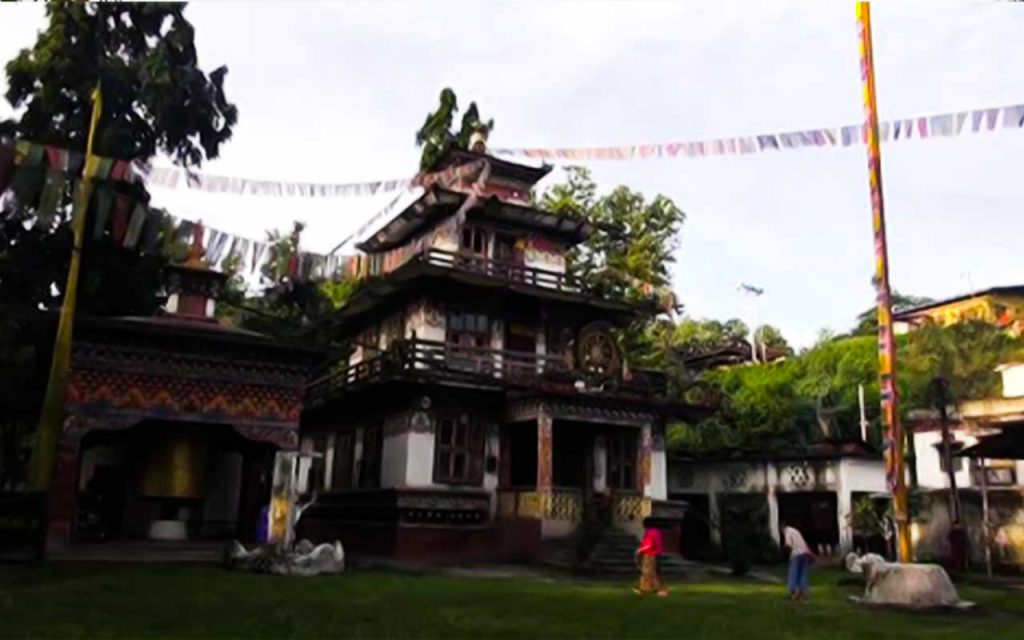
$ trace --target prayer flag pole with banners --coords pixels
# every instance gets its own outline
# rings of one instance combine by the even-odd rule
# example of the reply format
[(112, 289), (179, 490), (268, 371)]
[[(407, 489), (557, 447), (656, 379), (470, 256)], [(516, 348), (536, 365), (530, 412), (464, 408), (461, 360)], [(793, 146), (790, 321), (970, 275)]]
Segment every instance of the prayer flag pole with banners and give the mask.
[(63, 420), (67, 382), (70, 365), (73, 324), (77, 295), (78, 280), (88, 207), (93, 189), (92, 178), (95, 174), (100, 159), (93, 155), (93, 141), (102, 109), (101, 87), (97, 85), (92, 94), (92, 108), (83, 175), (73, 206), (72, 224), (73, 230), (73, 244), (71, 256), (45, 397), (42, 407), (30, 464), (30, 484), (33, 490), (42, 492), (49, 488), (53, 474), (58, 442)]
[(909, 530), (907, 489), (904, 474), (904, 438), (899, 412), (899, 401), (896, 380), (896, 349), (893, 325), (886, 238), (879, 138), (879, 123), (877, 109), (873, 60), (869, 2), (857, 2), (857, 12), (860, 40), (860, 59), (866, 121), (864, 130), (867, 146), (870, 189), (872, 207), (876, 270), (874, 279), (877, 291), (880, 389), (882, 419), (884, 428), (883, 449), (888, 489), (893, 495), (897, 535), (898, 558), (900, 562), (912, 562), (912, 548)]

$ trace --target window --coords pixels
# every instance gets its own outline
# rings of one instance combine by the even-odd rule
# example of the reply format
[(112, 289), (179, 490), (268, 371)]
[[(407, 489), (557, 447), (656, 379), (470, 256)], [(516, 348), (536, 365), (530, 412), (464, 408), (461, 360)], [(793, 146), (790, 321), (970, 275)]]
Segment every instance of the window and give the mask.
[(564, 367), (568, 367), (568, 360), (569, 352), (573, 342), (575, 333), (572, 327), (565, 324), (554, 322), (548, 322), (545, 327), (545, 349), (548, 356), (552, 359), (560, 357), (566, 360)]
[(485, 231), (477, 228), (467, 226), (462, 229), (462, 236), (461, 247), (463, 251), (483, 256), (487, 254), (487, 235)]
[[(950, 442), (950, 451), (952, 458), (953, 472), (960, 472), (963, 468), (963, 458), (955, 457), (956, 454), (963, 449), (965, 443), (959, 442)], [(948, 473), (946, 462), (944, 454), (943, 444), (941, 442), (934, 445), (938, 452), (940, 471), (943, 473)]]
[(332, 472), (332, 490), (339, 491), (351, 489), (353, 485), (353, 475), (355, 435), (352, 431), (336, 433)]
[(358, 488), (378, 488), (380, 484), (383, 436), (382, 423), (363, 428), (362, 453), (359, 474)]
[(614, 489), (623, 489), (636, 490), (637, 437), (637, 433), (620, 433), (611, 435), (607, 439), (608, 476), (607, 481), (608, 487)]
[[(1016, 469), (1016, 462), (1011, 460), (988, 460), (985, 466), (985, 476), (984, 481), (989, 487), (998, 486), (1012, 486), (1017, 484)], [(980, 461), (975, 460), (971, 460), (971, 483), (975, 486), (981, 486), (982, 482)]]
[(435, 444), (435, 464), (434, 481), (439, 483), (456, 484), (473, 484), (478, 485), (482, 482), (484, 446), (483, 430), (480, 423), (463, 414), (457, 418), (453, 417), (443, 417), (438, 420)]
[(485, 349), (490, 347), (491, 339), (490, 322), (487, 315), (454, 309), (449, 313), (447, 329), (447, 341), (451, 348), (452, 356), (449, 360), (449, 365), (456, 368), (477, 371), (488, 368), (492, 362), (490, 355), (476, 351), (478, 349)]

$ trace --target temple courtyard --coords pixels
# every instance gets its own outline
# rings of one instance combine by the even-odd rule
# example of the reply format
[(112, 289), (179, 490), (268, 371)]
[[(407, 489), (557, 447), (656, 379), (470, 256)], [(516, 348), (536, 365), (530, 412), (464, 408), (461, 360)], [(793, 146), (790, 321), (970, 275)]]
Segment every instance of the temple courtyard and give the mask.
[(1024, 633), (1024, 590), (960, 583), (961, 596), (980, 605), (972, 613), (916, 613), (888, 610), (865, 610), (846, 600), (858, 590), (838, 571), (816, 571), (811, 603), (796, 606), (784, 600), (781, 586), (728, 577), (695, 577), (674, 583), (670, 597), (639, 599), (630, 592), (630, 584), (523, 575), (508, 577), (433, 575), (361, 570), (326, 578), (289, 578), (233, 573), (211, 566), (163, 565), (93, 565), (68, 563), (39, 568), (4, 566), (0, 576), (0, 637), (67, 638), (102, 637), (260, 637), (264, 638), (375, 637), (472, 638), (512, 637), (705, 638), (954, 638), (1021, 637)]

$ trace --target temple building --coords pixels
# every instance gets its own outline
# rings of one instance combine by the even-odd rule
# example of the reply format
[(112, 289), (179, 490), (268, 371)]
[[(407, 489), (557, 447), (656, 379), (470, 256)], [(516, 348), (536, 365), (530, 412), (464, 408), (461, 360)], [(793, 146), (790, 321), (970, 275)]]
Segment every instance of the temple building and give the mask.
[(697, 408), (670, 401), (663, 374), (629, 367), (611, 331), (658, 310), (652, 300), (626, 300), (622, 294), (590, 291), (567, 271), (567, 254), (594, 231), (586, 220), (546, 212), (530, 203), (529, 192), (551, 167), (519, 164), (488, 156), (478, 138), (470, 151), (451, 150), (359, 247), (366, 255), (358, 270), (372, 275), (332, 320), (333, 338), (348, 345), (345, 355), (327, 364), (309, 387), (303, 418), (302, 449), (314, 455), (307, 493), (318, 496), (299, 523), (299, 535), (320, 540), (342, 539), (349, 553), (436, 560), (537, 559), (545, 542), (570, 538), (585, 520), (611, 531), (637, 533), (644, 516), (654, 516), (669, 530), (681, 519), (681, 506), (666, 500), (665, 422), (672, 416), (685, 417)]
[(52, 552), (66, 551), (76, 543), (105, 540), (180, 540), (256, 539), (261, 509), (267, 504), (274, 450), (296, 448), (303, 395), (315, 354), (278, 343), (259, 334), (227, 327), (216, 321), (214, 299), (226, 276), (209, 269), (202, 258), (202, 228), (197, 226), (188, 263), (168, 268), (166, 305), (155, 317), (79, 318), (76, 322), (67, 399), (67, 416), (61, 433), (54, 480), (50, 495), (47, 547)]

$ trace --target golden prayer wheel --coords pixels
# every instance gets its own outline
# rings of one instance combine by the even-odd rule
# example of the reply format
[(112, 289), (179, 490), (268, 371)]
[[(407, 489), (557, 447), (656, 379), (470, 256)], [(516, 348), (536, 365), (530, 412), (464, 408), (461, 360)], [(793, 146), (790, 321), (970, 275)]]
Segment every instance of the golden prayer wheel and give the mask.
[(158, 498), (198, 499), (203, 497), (204, 464), (206, 443), (204, 438), (194, 433), (175, 433), (171, 432), (155, 437), (151, 442), (147, 463), (143, 476), (142, 493), (143, 497)]

